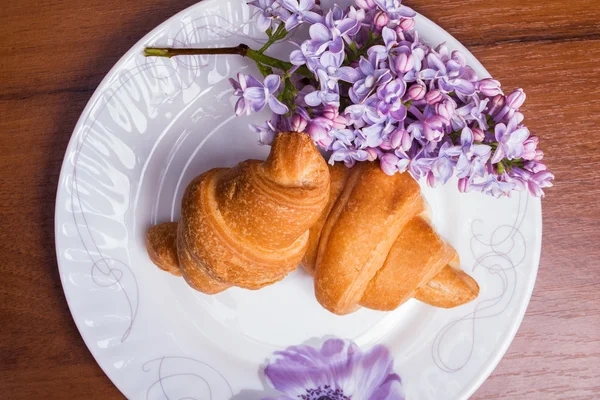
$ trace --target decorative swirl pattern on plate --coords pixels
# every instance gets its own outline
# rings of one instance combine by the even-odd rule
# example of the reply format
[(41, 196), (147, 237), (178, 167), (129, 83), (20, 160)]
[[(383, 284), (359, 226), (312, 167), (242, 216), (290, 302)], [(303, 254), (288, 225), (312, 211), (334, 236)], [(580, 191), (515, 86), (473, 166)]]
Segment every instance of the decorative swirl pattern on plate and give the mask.
[[(483, 267), (489, 274), (499, 279), (501, 286), (501, 292), (494, 296), (480, 301), (473, 311), (456, 320), (448, 323), (439, 331), (434, 340), (432, 350), (433, 359), (436, 365), (445, 372), (456, 372), (462, 369), (471, 358), (475, 345), (476, 321), (501, 315), (509, 306), (514, 296), (517, 284), (517, 277), (516, 270), (523, 262), (527, 253), (527, 244), (520, 229), (526, 214), (529, 199), (529, 195), (519, 193), (518, 208), (514, 222), (510, 225), (500, 225), (491, 232), (486, 241), (486, 235), (480, 230), (485, 223), (479, 219), (473, 220), (471, 227), (472, 237), (470, 243), (471, 253), (475, 260), (473, 271)], [(444, 359), (442, 352), (444, 342), (455, 329), (460, 330), (460, 324), (470, 324), (470, 341), (468, 350), (465, 354), (465, 358), (453, 366), (448, 359)]]
[(233, 395), (233, 390), (223, 375), (218, 371), (209, 365), (193, 358), (177, 356), (170, 356), (151, 360), (142, 365), (143, 372), (155, 372), (155, 379), (148, 388), (146, 394), (146, 399), (187, 399), (192, 400), (199, 399), (221, 399), (228, 398)]

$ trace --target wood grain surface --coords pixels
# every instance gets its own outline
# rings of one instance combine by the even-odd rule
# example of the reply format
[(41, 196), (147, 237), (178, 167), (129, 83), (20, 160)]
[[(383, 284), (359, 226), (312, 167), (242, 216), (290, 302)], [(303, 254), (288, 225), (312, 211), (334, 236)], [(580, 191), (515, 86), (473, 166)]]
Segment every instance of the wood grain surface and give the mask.
[[(7, 399), (67, 398), (109, 399), (123, 397), (93, 360), (74, 325), (61, 288), (55, 255), (53, 231), (54, 203), (59, 170), (67, 144), (78, 117), (101, 79), (128, 48), (155, 26), (178, 11), (192, 4), (195, 0), (56, 0), (52, 1), (16, 0), (0, 2), (0, 249), (0, 397)], [(547, 164), (556, 175), (555, 187), (548, 190), (543, 203), (544, 230), (542, 258), (535, 291), (521, 328), (502, 362), (472, 398), (479, 399), (594, 399), (600, 397), (600, 174), (600, 0), (448, 0), (443, 2), (428, 0), (404, 1), (442, 26), (468, 47), (506, 88), (523, 87), (529, 96), (525, 108), (528, 126), (541, 137), (541, 146), (547, 156)]]

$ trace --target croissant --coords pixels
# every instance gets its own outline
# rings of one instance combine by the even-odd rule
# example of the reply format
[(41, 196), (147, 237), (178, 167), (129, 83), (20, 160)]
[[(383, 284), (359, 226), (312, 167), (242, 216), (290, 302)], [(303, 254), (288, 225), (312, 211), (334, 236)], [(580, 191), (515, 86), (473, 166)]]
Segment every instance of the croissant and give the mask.
[(189, 285), (195, 289), (208, 294), (218, 293), (232, 286), (250, 289), (258, 289), (282, 279), (298, 266), (308, 247), (309, 229), (317, 221), (329, 199), (329, 173), (327, 165), (308, 135), (301, 133), (280, 133), (274, 140), (269, 156), (265, 161), (247, 160), (230, 169), (224, 168), (210, 170), (194, 179), (186, 189), (182, 202), (180, 223), (165, 223), (154, 226), (147, 232), (146, 241), (149, 257), (159, 268), (175, 274), (182, 274)]
[(354, 311), (361, 306), (378, 310), (393, 310), (412, 297), (431, 305), (446, 308), (454, 307), (473, 300), (478, 294), (479, 288), (475, 280), (459, 269), (460, 262), (456, 251), (439, 237), (426, 218), (425, 206), (418, 183), (407, 173), (390, 176), (384, 175), (377, 163), (360, 163), (352, 169), (337, 165), (330, 168), (331, 183), (329, 200), (323, 212), (310, 231), (309, 246), (301, 265), (315, 278), (315, 295), (322, 306), (336, 314), (346, 314)]

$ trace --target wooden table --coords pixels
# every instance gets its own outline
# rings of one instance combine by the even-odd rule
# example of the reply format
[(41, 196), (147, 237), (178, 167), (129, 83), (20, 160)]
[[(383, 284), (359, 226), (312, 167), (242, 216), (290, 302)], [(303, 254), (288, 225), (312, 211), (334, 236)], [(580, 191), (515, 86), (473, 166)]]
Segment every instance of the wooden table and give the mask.
[[(7, 399), (62, 398), (122, 398), (120, 392), (110, 383), (86, 348), (72, 320), (60, 284), (54, 248), (53, 225), (55, 191), (65, 148), (79, 115), (102, 78), (126, 50), (152, 28), (181, 9), (193, 4), (195, 0), (57, 0), (50, 2), (15, 0), (0, 4), (1, 67), (0, 78), (0, 252), (2, 256), (0, 299), (0, 397)], [(600, 189), (600, 8), (597, 0), (448, 0), (444, 2), (425, 0), (405, 1), (436, 22), (467, 46), (506, 88), (523, 87), (528, 95), (525, 111), (529, 127), (541, 137), (548, 165), (556, 175), (555, 187), (549, 190), (543, 203), (544, 221), (543, 251), (537, 284), (527, 314), (514, 342), (494, 373), (475, 394), (475, 399), (590, 399), (600, 397)]]

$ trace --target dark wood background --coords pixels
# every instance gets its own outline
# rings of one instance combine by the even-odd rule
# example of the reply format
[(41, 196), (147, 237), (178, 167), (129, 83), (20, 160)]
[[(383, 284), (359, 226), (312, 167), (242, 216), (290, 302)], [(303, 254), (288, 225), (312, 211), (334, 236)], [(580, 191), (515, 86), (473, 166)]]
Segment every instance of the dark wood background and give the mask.
[[(7, 0), (0, 5), (0, 357), (0, 397), (8, 399), (63, 398), (119, 398), (123, 397), (99, 368), (85, 346), (73, 322), (61, 288), (55, 255), (53, 231), (54, 202), (59, 170), (70, 135), (83, 108), (104, 75), (126, 50), (160, 22), (196, 1), (192, 0)], [(404, 2), (442, 26), (468, 47), (506, 88), (523, 87), (529, 96), (525, 108), (528, 126), (541, 137), (541, 146), (557, 179), (543, 203), (544, 228), (542, 257), (537, 284), (527, 314), (514, 342), (494, 373), (475, 394), (474, 399), (590, 399), (600, 397), (600, 147), (600, 0), (411, 0)]]

